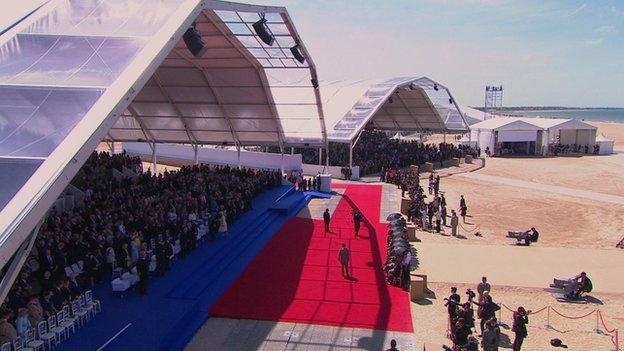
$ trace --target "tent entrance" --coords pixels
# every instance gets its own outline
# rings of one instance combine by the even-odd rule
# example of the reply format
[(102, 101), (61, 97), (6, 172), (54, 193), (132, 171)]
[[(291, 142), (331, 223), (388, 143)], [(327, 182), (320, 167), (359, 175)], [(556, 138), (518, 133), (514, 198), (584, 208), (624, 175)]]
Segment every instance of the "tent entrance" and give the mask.
[(535, 141), (521, 141), (517, 142), (504, 142), (500, 143), (500, 155), (503, 156), (533, 155), (535, 155), (535, 148), (536, 144)]

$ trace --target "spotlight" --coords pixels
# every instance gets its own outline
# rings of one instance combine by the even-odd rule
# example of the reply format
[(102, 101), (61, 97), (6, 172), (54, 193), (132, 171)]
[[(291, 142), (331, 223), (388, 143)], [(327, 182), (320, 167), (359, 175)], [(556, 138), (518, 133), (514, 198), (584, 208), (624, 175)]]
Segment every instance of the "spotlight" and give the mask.
[(263, 17), (252, 25), (256, 33), (264, 43), (270, 46), (272, 46), (274, 42), (274, 38), (272, 34), (270, 33), (266, 23), (267, 22), (264, 16), (264, 15), (261, 16)]
[(296, 45), (290, 48), (290, 50), (295, 59), (299, 62), (303, 64), (305, 62), (305, 58), (301, 53), (299, 50), (299, 44), (296, 44)]
[(439, 89), (437, 85), (438, 84), (434, 84), (433, 89), (436, 91), (440, 90)]
[(449, 98), (449, 104), (453, 104), (453, 99), (451, 98)]
[(317, 78), (312, 78), (311, 81), (311, 83), (314, 88), (318, 88), (319, 86), (319, 84)]
[(393, 103), (393, 99), (391, 95), (388, 100), (388, 101), (391, 105)]
[(188, 28), (184, 34), (183, 39), (188, 49), (193, 55), (197, 57), (201, 57), (206, 50), (207, 49), (206, 45), (202, 39), (201, 34), (195, 27), (195, 23), (193, 23), (193, 26)]
[(415, 90), (415, 88), (414, 83), (410, 83), (409, 88), (411, 90)]

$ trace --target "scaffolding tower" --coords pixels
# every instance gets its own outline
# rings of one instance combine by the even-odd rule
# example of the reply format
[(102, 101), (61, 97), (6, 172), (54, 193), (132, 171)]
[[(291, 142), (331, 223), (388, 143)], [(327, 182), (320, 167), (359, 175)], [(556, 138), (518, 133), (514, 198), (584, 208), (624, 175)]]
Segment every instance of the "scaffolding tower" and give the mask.
[(503, 85), (495, 86), (489, 85), (485, 87), (485, 95), (484, 116), (484, 120), (492, 118), (496, 111), (502, 107), (503, 95)]

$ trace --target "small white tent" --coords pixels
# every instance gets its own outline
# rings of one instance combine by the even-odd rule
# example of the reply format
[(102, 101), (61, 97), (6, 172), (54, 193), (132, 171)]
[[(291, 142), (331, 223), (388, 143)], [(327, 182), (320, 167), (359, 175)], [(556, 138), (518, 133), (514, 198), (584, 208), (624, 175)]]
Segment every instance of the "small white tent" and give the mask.
[(612, 154), (613, 152), (614, 145), (614, 141), (608, 138), (603, 134), (599, 134), (596, 138), (596, 143), (599, 147), (599, 154), (603, 155), (608, 154)]

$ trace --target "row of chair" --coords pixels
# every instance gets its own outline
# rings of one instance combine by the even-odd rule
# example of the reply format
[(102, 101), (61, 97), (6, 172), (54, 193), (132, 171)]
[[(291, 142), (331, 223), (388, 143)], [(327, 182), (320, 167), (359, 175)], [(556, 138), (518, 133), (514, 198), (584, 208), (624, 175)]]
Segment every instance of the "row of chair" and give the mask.
[(51, 349), (53, 342), (55, 347), (60, 341), (65, 340), (69, 337), (69, 333), (75, 333), (76, 326), (82, 327), (93, 316), (101, 311), (101, 304), (99, 300), (93, 300), (92, 291), (89, 290), (79, 296), (68, 305), (63, 306), (61, 310), (44, 321), (39, 322), (36, 327), (36, 334), (33, 329), (29, 329), (25, 334), (10, 342), (5, 343), (0, 346), (0, 351), (34, 351)]

